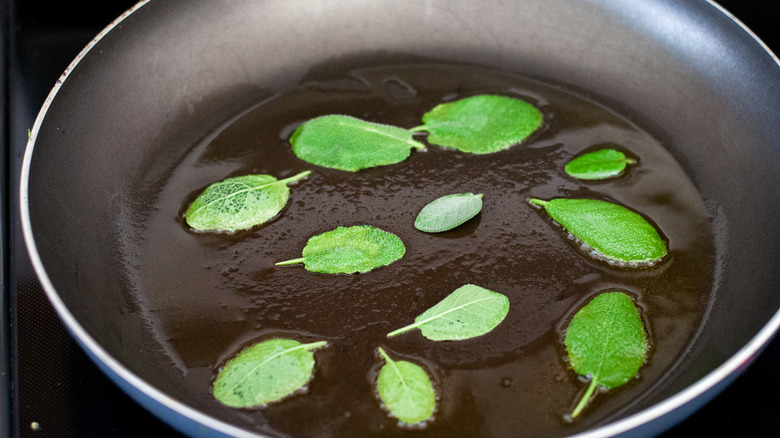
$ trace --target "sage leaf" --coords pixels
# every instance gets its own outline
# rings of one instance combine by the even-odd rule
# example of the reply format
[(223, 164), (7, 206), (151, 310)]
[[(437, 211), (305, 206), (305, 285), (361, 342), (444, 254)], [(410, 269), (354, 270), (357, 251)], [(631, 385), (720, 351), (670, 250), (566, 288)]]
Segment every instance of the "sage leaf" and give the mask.
[(377, 350), (385, 362), (380, 371), (376, 383), (378, 395), (391, 415), (408, 425), (412, 425), (429, 420), (433, 416), (436, 406), (436, 394), (430, 379), (425, 370), (418, 365), (407, 361), (394, 361), (389, 356), (380, 346)]
[(429, 143), (457, 149), (463, 152), (478, 154), (486, 154), (501, 151), (521, 142), (534, 132), (542, 125), (543, 115), (535, 106), (521, 99), (495, 95), (478, 95), (438, 105), (422, 116), (423, 125), (411, 129), (412, 132), (427, 131)]
[(579, 374), (591, 378), (589, 387), (571, 414), (573, 418), (577, 417), (588, 403), (599, 385), (612, 389), (622, 385), (634, 378), (645, 361), (648, 348), (648, 342), (643, 322), (638, 310), (630, 298), (626, 294), (619, 292), (609, 292), (598, 295), (576, 313), (567, 327), (564, 341), (572, 368)]
[(302, 252), (303, 257), (276, 263), (276, 265), (281, 266), (302, 263), (308, 271), (328, 274), (367, 272), (379, 267), (387, 265), (401, 258), (405, 252), (405, 247), (399, 236), (370, 225), (359, 225), (348, 227), (339, 227), (333, 230), (311, 237), (307, 242)]
[(436, 341), (459, 340), (469, 339), (483, 335), (494, 329), (507, 316), (509, 309), (509, 300), (505, 295), (471, 284), (467, 284), (457, 289), (441, 301), (418, 316), (414, 323), (389, 333), (388, 338), (417, 328), (421, 330), (422, 335), (428, 339)]
[(653, 264), (668, 254), (666, 244), (654, 227), (640, 215), (620, 205), (596, 199), (574, 199), (561, 198), (548, 201), (533, 198), (529, 202), (543, 207), (548, 214), (566, 230), (590, 248), (590, 253), (595, 257), (618, 262), (625, 266), (634, 267)]
[(291, 136), (290, 141), (294, 154), (302, 160), (319, 166), (354, 172), (361, 169), (397, 163), (409, 157), (411, 149), (424, 149), (425, 145), (412, 139), (413, 133), (398, 127), (364, 121), (354, 117), (342, 115), (326, 115), (309, 120), (298, 127)]
[(188, 225), (197, 231), (223, 231), (230, 232), (247, 229), (263, 223), (275, 217), (285, 206), (290, 196), (289, 185), (309, 175), (311, 171), (305, 171), (287, 179), (279, 180), (269, 175), (248, 175), (230, 178), (212, 184), (203, 191), (188, 208), (185, 214), (185, 219)]
[(566, 164), (564, 169), (567, 174), (572, 177), (585, 180), (598, 180), (612, 178), (616, 177), (622, 174), (628, 165), (635, 163), (635, 160), (628, 157), (622, 152), (614, 149), (602, 149), (586, 153), (575, 158)]
[(219, 373), (214, 383), (213, 390), (214, 397), (224, 404), (233, 407), (260, 407), (282, 399), (300, 389), (312, 379), (315, 362), (312, 351), (327, 345), (325, 341), (303, 344), (293, 339), (271, 339), (254, 345), (244, 350), (229, 361)]
[(453, 194), (444, 196), (437, 199), (424, 206), (418, 215), (414, 223), (415, 228), (423, 232), (436, 233), (450, 230), (466, 222), (476, 216), (482, 210), (482, 194), (463, 193), (465, 194)]

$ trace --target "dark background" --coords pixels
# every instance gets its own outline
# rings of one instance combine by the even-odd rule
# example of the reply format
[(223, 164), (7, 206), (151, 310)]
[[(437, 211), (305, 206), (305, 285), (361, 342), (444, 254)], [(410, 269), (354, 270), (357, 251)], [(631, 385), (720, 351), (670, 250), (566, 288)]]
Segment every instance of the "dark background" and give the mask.
[[(17, 198), (19, 171), (29, 128), (51, 87), (77, 53), (104, 27), (135, 3), (127, 0), (102, 1), (0, 0), (0, 103), (0, 127), (3, 152), (0, 158), (2, 185), (0, 208), (0, 230), (2, 234), (0, 282), (2, 286), (0, 327), (0, 437), (137, 437), (154, 432), (168, 436), (178, 436), (175, 432), (131, 400), (101, 373), (69, 336), (44, 294), (30, 266), (21, 236)], [(773, 341), (762, 355), (730, 386), (711, 402), (688, 419), (664, 434), (664, 438), (696, 436), (717, 432), (721, 436), (758, 437), (780, 437), (780, 341), (779, 337)], [(780, 0), (724, 0), (719, 3), (739, 18), (776, 52), (780, 54)]]

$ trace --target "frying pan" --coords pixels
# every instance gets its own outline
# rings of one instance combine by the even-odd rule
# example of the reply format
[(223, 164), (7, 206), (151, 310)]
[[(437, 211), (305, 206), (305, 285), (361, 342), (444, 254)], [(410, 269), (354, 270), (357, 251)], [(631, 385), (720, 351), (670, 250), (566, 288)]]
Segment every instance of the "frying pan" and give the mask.
[(675, 423), (712, 397), (758, 354), (780, 325), (780, 274), (775, 262), (780, 254), (780, 192), (780, 110), (780, 71), (777, 58), (726, 13), (707, 1), (589, 1), (533, 0), (513, 2), (427, 1), (282, 1), (237, 2), (233, 1), (141, 2), (98, 36), (67, 70), (47, 100), (33, 128), (24, 163), (21, 194), (23, 230), (34, 267), (52, 303), (71, 332), (97, 364), (132, 397), (185, 434), (205, 436), (257, 436), (250, 426), (213, 417), (190, 401), (135, 302), (130, 223), (148, 207), (137, 175), (143, 174), (147, 180), (164, 179), (189, 148), (244, 109), (298, 84), (311, 68), (335, 61), (360, 63), (387, 55), (478, 65), (553, 82), (590, 93), (594, 98), (628, 114), (638, 114), (637, 124), (664, 134), (663, 143), (688, 173), (712, 211), (718, 233), (717, 277), (704, 322), (684, 355), (653, 390), (619, 417), (588, 431), (585, 435), (652, 435)]

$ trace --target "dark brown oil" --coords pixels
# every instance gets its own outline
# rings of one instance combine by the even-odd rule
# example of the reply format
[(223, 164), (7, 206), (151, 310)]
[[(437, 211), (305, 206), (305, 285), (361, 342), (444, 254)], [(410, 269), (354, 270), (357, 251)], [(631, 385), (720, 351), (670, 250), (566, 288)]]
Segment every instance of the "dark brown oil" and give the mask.
[[(140, 298), (150, 322), (194, 399), (185, 401), (210, 414), (247, 429), (276, 436), (327, 437), (415, 436), (448, 437), (560, 436), (579, 432), (613, 418), (662, 378), (689, 344), (707, 305), (713, 277), (714, 244), (709, 215), (696, 189), (674, 159), (654, 137), (603, 106), (556, 87), (474, 67), (443, 65), (408, 65), (364, 69), (316, 78), (256, 106), (195, 147), (166, 182), (144, 227), (140, 250)], [(484, 92), (515, 96), (534, 102), (545, 115), (545, 127), (520, 146), (489, 155), (471, 155), (433, 145), (398, 164), (351, 173), (317, 167), (294, 157), (286, 139), (298, 123), (323, 114), (345, 114), (408, 128), (419, 125), (423, 114), (439, 103)], [(598, 292), (612, 290), (629, 292), (640, 307), (653, 346), (637, 380), (597, 397), (574, 424), (563, 421), (585, 390), (586, 383), (568, 368), (562, 343), (563, 329), (574, 312)], [(541, 212), (528, 204), (528, 198), (593, 197), (623, 204), (649, 218), (669, 241), (670, 256), (654, 268), (629, 269), (610, 266), (583, 253)], [(306, 341), (327, 340), (329, 347), (316, 351), (316, 372), (306, 391), (261, 409), (231, 409), (211, 397), (211, 385), (218, 368), (245, 346), (278, 335)], [(227, 177), (256, 173), (283, 178), (310, 169), (313, 174), (291, 188), (291, 200), (278, 218), (254, 229), (233, 234), (192, 233), (182, 219), (187, 206), (207, 185)], [(363, 275), (313, 274), (301, 266), (275, 267), (275, 262), (299, 257), (308, 237), (342, 226), (368, 223), (399, 235), (408, 250), (401, 260)], [(453, 342), (428, 342), (417, 330), (388, 340), (385, 334), (406, 324), (457, 288), (469, 282), (508, 295), (511, 305), (508, 317), (493, 331), (476, 339)], [(382, 408), (372, 387), (381, 362), (375, 351), (381, 345), (392, 357), (418, 362), (432, 375), (439, 399), (434, 421), (421, 431), (402, 428)], [(483, 213), (459, 228), (440, 234), (424, 234), (413, 227), (414, 218), (425, 204), (443, 195), (463, 192), (484, 193)], [(619, 179), (596, 183), (574, 180), (563, 173), (565, 163), (587, 148), (610, 143), (639, 160)]]

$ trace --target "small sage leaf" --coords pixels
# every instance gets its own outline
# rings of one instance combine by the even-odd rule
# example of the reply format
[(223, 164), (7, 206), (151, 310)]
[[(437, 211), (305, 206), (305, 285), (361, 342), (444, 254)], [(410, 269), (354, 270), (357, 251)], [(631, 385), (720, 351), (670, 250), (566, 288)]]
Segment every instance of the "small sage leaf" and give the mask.
[(373, 226), (365, 225), (360, 225), (349, 227), (339, 227), (333, 230), (311, 237), (307, 242), (302, 252), (304, 257), (276, 263), (279, 266), (303, 263), (308, 271), (322, 273), (348, 273), (367, 272), (378, 267), (387, 265), (401, 258), (405, 252), (405, 246), (398, 236)]
[(248, 175), (230, 178), (212, 184), (203, 191), (188, 208), (185, 214), (185, 219), (188, 225), (194, 229), (201, 231), (224, 231), (228, 232), (247, 229), (265, 222), (276, 216), (284, 207), (288, 201), (290, 192), (288, 185), (308, 176), (311, 171), (306, 171), (289, 178), (281, 180), (269, 175)]
[(303, 344), (293, 339), (271, 339), (254, 345), (242, 351), (225, 365), (216, 378), (213, 388), (213, 395), (225, 405), (242, 408), (263, 406), (292, 394), (308, 383), (312, 378), (315, 363), (312, 350), (325, 346), (325, 341)]
[(590, 376), (591, 380), (588, 389), (571, 414), (573, 418), (578, 416), (589, 401), (598, 385), (611, 389), (622, 385), (634, 378), (645, 361), (648, 348), (648, 342), (643, 322), (638, 310), (630, 298), (626, 294), (618, 292), (607, 292), (597, 296), (575, 314), (568, 326), (564, 341), (568, 354), (569, 361), (574, 371), (583, 376)]
[(413, 132), (428, 131), (428, 143), (457, 149), (463, 152), (482, 154), (497, 152), (508, 148), (524, 140), (542, 125), (543, 115), (536, 107), (520, 99), (494, 95), (478, 95), (438, 105), (423, 115), (423, 125), (412, 129)]
[(433, 341), (462, 340), (477, 337), (487, 333), (494, 329), (507, 316), (509, 309), (509, 300), (505, 295), (485, 289), (476, 285), (468, 284), (457, 289), (444, 299), (415, 318), (415, 323), (389, 333), (388, 338), (419, 327), (423, 336)]
[(302, 124), (295, 130), (290, 139), (292, 149), (296, 156), (308, 162), (319, 166), (353, 172), (361, 169), (397, 163), (409, 157), (412, 148), (424, 149), (424, 145), (412, 139), (413, 133), (398, 127), (364, 121), (353, 117), (341, 115), (328, 115), (312, 119)]
[(593, 152), (586, 153), (577, 157), (566, 164), (564, 170), (569, 176), (580, 179), (589, 180), (598, 180), (612, 178), (621, 175), (629, 164), (634, 164), (635, 160), (629, 158), (622, 152), (612, 149), (601, 149)]
[(453, 194), (444, 196), (437, 199), (424, 206), (418, 215), (414, 223), (415, 228), (423, 232), (436, 233), (450, 230), (466, 222), (476, 216), (482, 210), (482, 194), (464, 193), (466, 194)]
[(666, 244), (654, 227), (640, 215), (620, 205), (593, 199), (572, 199), (561, 198), (548, 201), (533, 198), (529, 202), (543, 207), (550, 216), (572, 235), (591, 248), (591, 255), (632, 267), (651, 265), (666, 256), (667, 252)]
[(425, 370), (418, 365), (407, 361), (393, 361), (381, 347), (377, 349), (385, 363), (380, 370), (376, 384), (378, 394), (388, 411), (402, 422), (408, 425), (412, 425), (426, 421), (432, 418), (436, 407), (436, 394), (430, 379)]

